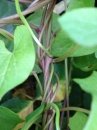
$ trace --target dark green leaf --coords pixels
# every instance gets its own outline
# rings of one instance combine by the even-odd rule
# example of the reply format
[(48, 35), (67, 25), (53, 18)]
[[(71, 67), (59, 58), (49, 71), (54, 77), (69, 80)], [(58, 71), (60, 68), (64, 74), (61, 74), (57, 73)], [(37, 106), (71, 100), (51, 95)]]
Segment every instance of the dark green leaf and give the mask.
[(87, 123), (84, 129), (85, 130), (96, 130), (97, 126), (97, 119), (96, 121), (97, 113), (97, 72), (94, 71), (92, 75), (90, 77), (83, 79), (74, 79), (74, 81), (80, 85), (83, 90), (91, 94), (92, 96), (92, 100), (91, 111), (88, 122)]
[(33, 102), (29, 100), (25, 100), (17, 98), (13, 98), (7, 101), (2, 104), (1, 105), (8, 108), (13, 111), (13, 112), (18, 113), (25, 108), (30, 104)]
[(2, 106), (0, 106), (0, 129), (3, 130), (11, 130), (19, 123), (23, 122), (23, 120), (19, 118), (17, 114), (16, 114), (10, 110)]
[(89, 55), (80, 57), (77, 57), (73, 59), (73, 63), (76, 67), (82, 69), (80, 70), (87, 71), (96, 70), (97, 68), (97, 60), (94, 54)]

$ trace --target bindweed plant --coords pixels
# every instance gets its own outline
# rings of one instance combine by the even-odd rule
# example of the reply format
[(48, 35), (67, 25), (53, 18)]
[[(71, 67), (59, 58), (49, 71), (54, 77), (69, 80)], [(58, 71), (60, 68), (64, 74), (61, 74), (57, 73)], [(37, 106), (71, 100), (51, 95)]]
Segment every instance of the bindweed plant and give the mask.
[[(64, 11), (61, 15), (55, 14), (53, 11), (56, 4), (57, 0), (17, 0), (13, 1), (1, 0), (0, 9), (1, 7), (0, 16), (0, 98), (1, 102), (0, 109), (0, 130), (31, 130), (29, 129), (41, 130), (96, 130), (97, 120), (96, 121), (97, 110), (96, 112), (97, 106), (97, 54), (97, 10), (94, 6), (96, 1), (94, 0), (72, 0), (67, 7), (67, 0), (64, 0), (65, 13)], [(24, 95), (31, 100), (26, 100), (18, 98), (9, 97), (10, 93), (19, 85), (22, 84), (32, 74), (36, 81), (36, 86), (33, 87), (35, 91), (35, 95), (33, 98), (28, 94), (21, 92)], [(34, 103), (35, 104), (34, 111), (33, 109)], [(33, 93), (31, 88), (31, 93)]]

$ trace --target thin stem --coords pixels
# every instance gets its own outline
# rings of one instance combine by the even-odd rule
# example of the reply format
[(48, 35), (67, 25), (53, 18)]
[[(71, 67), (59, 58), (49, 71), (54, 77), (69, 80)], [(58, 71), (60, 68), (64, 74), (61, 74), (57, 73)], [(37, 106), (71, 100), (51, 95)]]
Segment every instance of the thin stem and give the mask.
[(30, 27), (23, 15), (20, 9), (19, 3), (18, 0), (15, 0), (16, 8), (17, 12), (20, 17), (22, 21), (26, 26), (31, 34), (36, 43), (40, 46), (42, 50), (44, 50), (45, 53), (50, 57), (52, 57), (50, 53), (43, 47), (45, 46), (42, 46), (42, 45), (37, 38)]
[[(10, 19), (6, 20), (7, 19), (3, 20), (1, 18), (0, 23), (0, 27), (2, 27), (6, 25), (7, 24), (14, 24), (17, 25), (22, 24), (24, 23), (20, 20), (15, 19), (9, 20)], [(36, 32), (40, 30), (39, 29), (36, 25), (29, 23), (30, 27), (34, 29)]]
[(14, 40), (14, 38), (12, 34), (5, 30), (4, 29), (0, 29), (0, 33), (5, 37), (12, 41)]
[(56, 107), (58, 106), (53, 103), (51, 103), (47, 105), (44, 110), (45, 111), (49, 110), (50, 107), (53, 107), (56, 113), (55, 123), (56, 127), (56, 130), (60, 130), (59, 124), (60, 116), (60, 112), (58, 107)]
[[(67, 107), (69, 107), (69, 93), (68, 89), (69, 85), (68, 72), (68, 62), (66, 57), (65, 62), (65, 77), (64, 81), (66, 78), (66, 97), (67, 103)], [(67, 126), (68, 128), (69, 118), (69, 111), (67, 111)], [(63, 113), (63, 115), (64, 115), (64, 114)]]
[(19, 0), (20, 3), (27, 4), (31, 4), (32, 2), (28, 0)]
[(67, 0), (64, 0), (65, 12), (67, 9)]
[(42, 98), (43, 96), (43, 89), (40, 81), (36, 73), (34, 72), (33, 74), (35, 78), (37, 81), (40, 91)]
[(54, 74), (56, 78), (57, 82), (56, 89), (50, 102), (50, 103), (53, 102), (54, 99), (58, 91), (60, 86), (59, 79), (58, 75), (54, 72)]
[[(37, 4), (33, 6), (32, 6), (21, 13), (24, 15), (24, 16), (30, 13), (34, 12), (39, 9), (43, 7), (52, 1), (53, 0), (46, 0), (48, 1), (44, 1), (40, 2), (42, 1), (37, 2)], [(14, 15), (9, 16), (5, 18), (2, 18), (2, 20), (9, 19), (10, 19), (10, 20), (15, 18), (19, 18), (19, 15), (18, 14), (14, 14)], [(33, 8), (32, 9), (32, 7), (33, 7)]]
[(40, 124), (36, 123), (33, 123), (36, 125), (36, 129), (34, 130), (38, 130), (39, 127), (41, 129), (42, 128)]
[(46, 97), (47, 91), (48, 93), (49, 86), (51, 82), (54, 70), (54, 66), (55, 65), (51, 64), (51, 71), (48, 81), (44, 95), (42, 102), (44, 102), (44, 101)]
[(77, 107), (64, 107), (66, 108), (61, 108), (60, 111), (78, 111), (88, 114), (90, 114), (90, 111), (86, 109)]
[(77, 45), (75, 45), (71, 50), (64, 55), (58, 58), (54, 59), (53, 60), (52, 62), (54, 63), (62, 61), (71, 55), (79, 46)]
[(47, 9), (47, 4), (44, 8), (44, 9), (41, 20), (40, 29), (43, 27), (46, 15)]
[(23, 130), (27, 130), (31, 127), (32, 123), (33, 125), (35, 121), (36, 122), (42, 115), (38, 115), (38, 116), (33, 119), (34, 118), (30, 119), (31, 120), (25, 123), (25, 125), (20, 129)]
[(55, 114), (55, 111), (53, 111), (53, 113), (46, 125), (44, 126), (43, 130), (46, 130), (49, 125), (53, 119)]
[(45, 29), (50, 18), (52, 13), (52, 11), (51, 11), (48, 16), (45, 22), (41, 32), (40, 35), (39, 40), (42, 39), (42, 36)]

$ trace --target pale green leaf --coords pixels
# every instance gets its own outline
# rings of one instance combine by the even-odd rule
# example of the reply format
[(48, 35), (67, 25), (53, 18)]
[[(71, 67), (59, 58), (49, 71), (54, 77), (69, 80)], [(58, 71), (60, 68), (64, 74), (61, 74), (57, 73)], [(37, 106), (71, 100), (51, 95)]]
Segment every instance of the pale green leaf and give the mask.
[(7, 108), (6, 108), (2, 106), (0, 106), (0, 129), (3, 130), (11, 130), (19, 123), (23, 122), (23, 120), (19, 118), (19, 116)]
[(63, 15), (59, 20), (59, 22), (61, 26), (69, 35), (77, 44), (85, 46), (92, 46), (97, 45), (97, 9), (95, 8), (81, 8), (83, 9), (79, 9), (71, 11), (70, 11)]
[(83, 90), (91, 94), (92, 96), (92, 97), (91, 112), (87, 123), (84, 129), (85, 130), (96, 130), (97, 128), (97, 119), (96, 121), (97, 113), (97, 73), (95, 70), (90, 77), (83, 79), (74, 79), (74, 81), (80, 85)]
[(86, 123), (88, 118), (85, 114), (80, 112), (76, 112), (76, 114), (72, 117), (70, 118), (69, 123), (70, 130), (83, 130), (84, 127)]
[(15, 31), (14, 38), (14, 49), (12, 53), (8, 51), (5, 47), (4, 43), (1, 40), (0, 43), (0, 74), (0, 99), (1, 99), (3, 95), (11, 89), (23, 82), (28, 77), (32, 70), (34, 66), (35, 60), (35, 55), (34, 48), (31, 36), (28, 30), (24, 25), (17, 27)]
[[(50, 51), (53, 56), (59, 57), (64, 55), (69, 52), (72, 48), (74, 48), (76, 44), (75, 43), (74, 41), (70, 39), (66, 32), (65, 32), (62, 30), (59, 32), (58, 33), (51, 46)], [(97, 45), (96, 47), (90, 47), (92, 48), (88, 47), (84, 47), (79, 45), (77, 49), (70, 55), (70, 57), (74, 57), (86, 55), (94, 53), (97, 49)]]
[(90, 7), (94, 7), (95, 0), (71, 0), (70, 4), (67, 10), (68, 11), (79, 8)]

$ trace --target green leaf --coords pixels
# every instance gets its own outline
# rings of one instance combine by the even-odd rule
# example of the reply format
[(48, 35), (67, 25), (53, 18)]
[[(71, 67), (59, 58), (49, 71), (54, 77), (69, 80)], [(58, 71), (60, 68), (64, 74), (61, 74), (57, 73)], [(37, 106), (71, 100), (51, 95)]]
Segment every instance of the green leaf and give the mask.
[(32, 101), (28, 100), (24, 100), (19, 98), (13, 98), (7, 101), (2, 104), (1, 105), (8, 108), (9, 109), (16, 113), (19, 113), (20, 112), (31, 104), (32, 104)]
[(92, 95), (92, 99), (91, 112), (87, 123), (84, 129), (85, 130), (96, 130), (97, 126), (97, 122), (96, 118), (97, 116), (97, 72), (94, 71), (90, 77), (83, 79), (74, 79), (74, 81), (80, 85), (83, 90), (91, 94)]
[(1, 4), (0, 5), (1, 12), (0, 10), (0, 18), (2, 18), (16, 13), (15, 5), (14, 2), (10, 1), (2, 0), (0, 0)]
[(33, 123), (39, 118), (37, 117), (41, 117), (41, 113), (42, 113), (44, 108), (44, 104), (43, 104), (34, 111), (26, 117), (26, 122), (24, 126), (22, 126), (24, 127), (20, 129), (22, 130), (28, 130)]
[(95, 8), (81, 8), (83, 9), (79, 9), (71, 11), (70, 11), (63, 15), (59, 20), (59, 22), (61, 26), (69, 35), (77, 44), (85, 46), (91, 46), (89, 47), (96, 45), (97, 45), (97, 21), (96, 23), (97, 19), (97, 9)]
[(84, 127), (86, 123), (88, 118), (85, 114), (80, 112), (76, 112), (76, 114), (72, 117), (70, 118), (69, 122), (69, 126), (71, 130), (83, 130)]
[(90, 55), (78, 57), (75, 57), (73, 60), (73, 64), (78, 68), (79, 68), (84, 71), (88, 71), (95, 70), (97, 69), (97, 60), (94, 54), (92, 54)]
[[(59, 32), (58, 33), (51, 46), (50, 51), (50, 52), (53, 56), (58, 57), (62, 56), (69, 52), (70, 50), (76, 46), (75, 42), (69, 38), (69, 37), (66, 32), (65, 32), (62, 30)], [(81, 56), (90, 54), (94, 53), (97, 49), (97, 45), (96, 47), (90, 47), (92, 48), (88, 47), (84, 47), (79, 45), (78, 48), (69, 56), (72, 57)]]
[(3, 130), (11, 130), (19, 123), (23, 122), (23, 120), (18, 117), (19, 116), (7, 108), (0, 106), (0, 129)]
[(37, 64), (35, 64), (33, 70), (34, 71), (38, 73), (41, 73), (42, 71), (40, 68)]
[[(29, 100), (25, 100), (17, 98), (13, 98), (7, 101), (2, 104), (1, 105), (8, 108), (14, 112), (18, 114), (17, 115), (22, 119), (25, 120), (25, 119), (33, 110), (33, 101)], [(23, 127), (24, 123), (19, 123), (14, 129), (14, 130), (18, 130)]]
[(95, 0), (72, 0), (70, 3), (69, 7), (68, 7), (67, 11), (70, 11), (74, 9), (88, 7), (94, 7)]
[(0, 41), (0, 72), (0, 100), (4, 94), (10, 90), (24, 81), (28, 77), (34, 66), (35, 60), (35, 56), (34, 47), (33, 45), (31, 36), (28, 30), (24, 25), (17, 27), (15, 31), (14, 38), (14, 48), (13, 53), (9, 52), (5, 47), (3, 41)]

